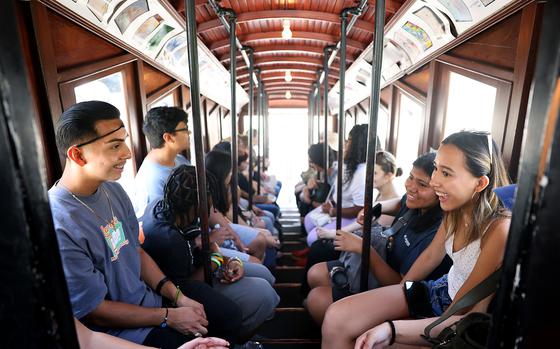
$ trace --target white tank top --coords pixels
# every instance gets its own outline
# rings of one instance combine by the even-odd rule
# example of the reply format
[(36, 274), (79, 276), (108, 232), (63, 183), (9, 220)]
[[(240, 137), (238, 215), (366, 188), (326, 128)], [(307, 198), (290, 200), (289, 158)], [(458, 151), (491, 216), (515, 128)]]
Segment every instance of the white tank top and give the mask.
[[(453, 246), (454, 234), (446, 240), (445, 245), (446, 252), (452, 260), (453, 264), (448, 273), (448, 293), (452, 300), (454, 299), (457, 293), (469, 276), (473, 269), (479, 256), (481, 250), (480, 247), (481, 239), (475, 240), (457, 252), (453, 252)], [(486, 228), (482, 235), (483, 237), (491, 224), (491, 222)]]

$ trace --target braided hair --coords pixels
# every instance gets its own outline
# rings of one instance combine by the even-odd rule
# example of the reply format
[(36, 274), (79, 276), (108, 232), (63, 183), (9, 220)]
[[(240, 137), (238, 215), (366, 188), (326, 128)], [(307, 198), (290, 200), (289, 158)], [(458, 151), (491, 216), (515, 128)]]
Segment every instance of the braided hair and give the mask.
[(195, 166), (185, 165), (181, 165), (174, 169), (169, 176), (164, 187), (164, 194), (163, 199), (155, 206), (156, 217), (162, 217), (167, 220), (174, 221), (178, 216), (182, 225), (193, 223), (188, 221), (188, 213), (193, 206), (196, 209), (198, 205), (198, 197), (196, 171)]

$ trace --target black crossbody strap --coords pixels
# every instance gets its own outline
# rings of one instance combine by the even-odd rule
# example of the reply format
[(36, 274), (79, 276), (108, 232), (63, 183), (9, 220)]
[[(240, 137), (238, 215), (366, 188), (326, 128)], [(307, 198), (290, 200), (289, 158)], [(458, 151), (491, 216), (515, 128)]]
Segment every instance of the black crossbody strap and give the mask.
[(396, 223), (392, 226), (381, 233), (382, 236), (388, 238), (394, 235), (399, 232), (402, 228), (408, 224), (408, 222), (412, 216), (414, 210), (409, 209), (404, 215), (398, 218)]
[(462, 309), (472, 306), (496, 291), (501, 273), (501, 268), (499, 268), (489, 276), (469, 291), (454, 304), (450, 307), (435, 321), (426, 327), (424, 331), (425, 337), (429, 338), (432, 329)]

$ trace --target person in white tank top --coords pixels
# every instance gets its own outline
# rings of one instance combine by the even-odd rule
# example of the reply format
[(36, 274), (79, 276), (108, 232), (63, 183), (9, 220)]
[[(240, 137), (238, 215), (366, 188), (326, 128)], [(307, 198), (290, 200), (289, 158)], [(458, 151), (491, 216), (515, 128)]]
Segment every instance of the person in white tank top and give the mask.
[[(331, 305), (327, 311), (322, 328), (322, 348), (355, 348), (371, 348), (379, 338), (379, 333), (391, 334), (390, 324), (383, 321), (409, 318), (416, 313), (416, 309), (431, 310), (431, 314), (422, 314), (429, 317), (441, 315), (452, 303), (501, 266), (510, 222), (509, 214), (492, 190), (509, 183), (501, 157), (489, 134), (482, 132), (461, 131), (447, 137), (438, 149), (430, 186), (435, 190), (444, 214), (444, 219), (432, 242), (418, 258), (399, 284), (380, 288), (344, 299)], [(429, 296), (423, 303), (424, 307), (408, 303), (404, 285), (406, 280), (417, 281), (416, 287), (425, 288)], [(423, 281), (441, 262), (447, 253), (454, 260), (454, 266), (448, 274), (437, 280)], [(377, 326), (382, 325), (382, 332)]]

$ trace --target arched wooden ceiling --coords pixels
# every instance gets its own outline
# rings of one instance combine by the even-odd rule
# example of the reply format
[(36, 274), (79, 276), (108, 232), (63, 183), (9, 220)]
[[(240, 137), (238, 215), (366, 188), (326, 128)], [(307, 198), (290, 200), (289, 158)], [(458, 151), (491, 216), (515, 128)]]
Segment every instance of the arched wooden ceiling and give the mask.
[[(236, 34), (241, 43), (254, 48), (254, 66), (260, 69), (263, 82), (269, 97), (270, 107), (305, 106), (311, 88), (317, 77), (317, 71), (322, 68), (323, 48), (328, 45), (336, 44), (340, 39), (340, 13), (344, 8), (358, 5), (359, 0), (221, 0), (218, 5), (234, 10), (237, 16)], [(206, 0), (194, 0), (196, 4), (197, 31), (200, 38), (223, 65), (229, 70), (230, 58), (229, 35), (211, 7)], [(370, 43), (373, 37), (375, 0), (368, 0), (368, 7), (357, 21), (347, 37), (347, 69)], [(248, 69), (239, 52), (237, 52), (237, 67), (238, 81), (247, 91), (249, 87), (248, 78)], [(386, 22), (399, 9), (405, 0), (386, 0)], [(338, 81), (339, 61), (338, 56), (331, 66), (329, 72), (329, 89)], [(292, 39), (282, 39), (283, 20), (289, 19), (291, 23)], [(184, 14), (184, 0), (168, 0), (180, 13)], [(293, 78), (291, 82), (284, 81), (285, 70), (290, 70)], [(285, 100), (285, 93), (288, 89), (293, 97), (289, 100)]]

